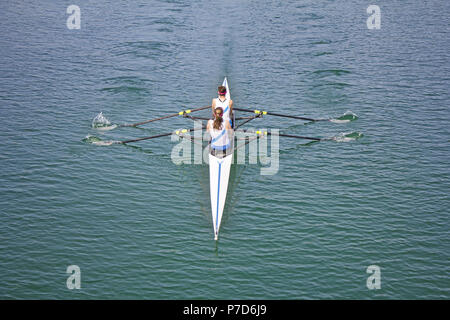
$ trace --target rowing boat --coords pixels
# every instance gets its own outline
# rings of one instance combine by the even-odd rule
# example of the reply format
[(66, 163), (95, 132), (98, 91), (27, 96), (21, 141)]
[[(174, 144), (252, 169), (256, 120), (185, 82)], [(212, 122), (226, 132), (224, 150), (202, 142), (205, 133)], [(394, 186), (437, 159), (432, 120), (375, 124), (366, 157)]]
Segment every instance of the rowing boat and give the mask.
[[(233, 152), (230, 154), (222, 158), (214, 156), (210, 152), (209, 157), (210, 186), (211, 209), (214, 232), (214, 239), (218, 241), (218, 236), (223, 214), (228, 187), (230, 171), (233, 158)], [(226, 87), (226, 99), (230, 101), (230, 92), (226, 76), (222, 85)]]
[[(239, 146), (234, 146), (234, 137), (230, 137), (231, 145), (230, 152), (222, 157), (209, 154), (210, 190), (211, 210), (214, 232), (214, 238), (218, 241), (218, 237), (225, 205), (228, 187), (231, 165), (233, 161), (233, 151), (249, 143), (250, 139)], [(236, 107), (233, 111), (233, 126), (234, 132), (244, 132), (240, 127), (252, 120), (269, 116), (281, 117), (312, 122), (325, 121), (329, 121), (337, 123), (349, 122), (358, 119), (354, 114), (350, 117), (346, 114), (340, 118), (334, 119), (316, 119), (292, 115), (288, 115), (267, 111), (244, 109)], [(209, 118), (191, 116), (193, 112), (210, 109), (211, 105), (198, 108), (185, 110), (157, 118), (129, 124), (115, 124), (111, 125), (108, 120), (109, 128), (102, 125), (99, 129), (104, 130), (125, 127), (138, 127), (142, 125), (161, 120), (180, 116), (194, 120), (209, 120)], [(180, 137), (196, 142), (190, 135), (191, 132), (205, 128), (205, 127), (178, 130), (145, 137), (119, 141), (95, 141), (94, 144), (105, 146), (115, 144), (126, 144), (158, 138), (172, 136), (174, 133)], [(253, 132), (255, 135), (254, 139), (263, 138), (274, 134), (278, 136), (315, 141), (325, 141), (334, 140), (335, 138), (328, 138), (308, 137), (290, 134), (276, 133), (258, 130)], [(236, 111), (247, 113), (253, 113), (253, 116), (237, 118), (234, 117)], [(226, 76), (222, 83), (227, 89), (226, 99), (230, 101), (230, 92)], [(97, 118), (102, 118), (101, 113)], [(235, 121), (244, 120), (239, 123)], [(358, 132), (357, 138), (361, 136)]]

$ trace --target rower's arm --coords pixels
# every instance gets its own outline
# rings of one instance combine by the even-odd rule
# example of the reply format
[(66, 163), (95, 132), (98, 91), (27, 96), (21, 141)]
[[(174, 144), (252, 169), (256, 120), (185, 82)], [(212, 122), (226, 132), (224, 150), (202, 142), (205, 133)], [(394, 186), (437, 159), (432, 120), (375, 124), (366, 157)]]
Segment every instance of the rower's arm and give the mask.
[(212, 105), (212, 110), (213, 118), (215, 118), (215, 99), (213, 99), (212, 102), (211, 107)]
[(233, 114), (233, 100), (230, 99), (229, 107), (230, 109), (230, 117), (231, 119), (231, 115)]

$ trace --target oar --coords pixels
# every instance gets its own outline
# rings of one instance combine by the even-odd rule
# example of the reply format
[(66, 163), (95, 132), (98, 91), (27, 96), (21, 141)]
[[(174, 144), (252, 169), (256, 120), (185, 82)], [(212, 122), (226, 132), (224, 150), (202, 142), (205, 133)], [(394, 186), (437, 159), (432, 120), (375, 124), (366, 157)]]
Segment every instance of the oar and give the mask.
[(318, 141), (322, 141), (327, 140), (329, 139), (322, 138), (310, 137), (294, 135), (284, 134), (274, 134), (270, 132), (266, 133), (269, 135), (278, 135), (280, 136), (293, 138), (302, 139)]
[(281, 117), (296, 119), (310, 121), (314, 122), (319, 121), (330, 121), (330, 119), (316, 119), (304, 117), (297, 116), (291, 115), (287, 115), (270, 112), (257, 110), (244, 109), (238, 108), (233, 108), (233, 109), (238, 111), (247, 112), (264, 115), (269, 115)]
[(177, 113), (172, 114), (157, 118), (140, 122), (135, 123), (131, 124), (125, 124), (118, 126), (121, 127), (134, 127), (148, 123), (165, 119), (177, 116), (183, 116), (192, 112), (203, 110), (209, 108), (211, 108), (211, 106), (204, 106), (204, 107), (188, 110), (184, 110)]
[(234, 129), (235, 130), (252, 120), (257, 118), (262, 117), (262, 114), (257, 114), (254, 116), (250, 117), (246, 120), (238, 124), (237, 123)]
[[(316, 141), (320, 141), (331, 140), (328, 138), (323, 138), (311, 137), (303, 136), (293, 135), (278, 133), (273, 133), (265, 131), (258, 131), (260, 130), (252, 132), (252, 133), (256, 133), (258, 135), (276, 135), (280, 136), (293, 138), (311, 140)], [(246, 131), (244, 132), (248, 132), (250, 131)]]
[[(128, 140), (120, 141), (114, 141), (114, 143), (119, 144), (126, 144), (139, 141), (152, 139), (162, 137), (169, 136), (173, 134), (173, 132), (169, 132), (171, 133), (165, 133), (157, 135)], [(198, 130), (206, 128), (204, 127), (200, 128), (195, 128), (179, 130), (175, 131), (175, 133), (179, 135), (184, 133), (191, 132), (195, 130)]]
[(135, 142), (157, 138), (171, 135), (173, 132), (169, 133), (166, 133), (152, 136), (140, 138), (128, 140), (120, 141), (116, 141), (115, 143), (121, 144), (125, 144)]

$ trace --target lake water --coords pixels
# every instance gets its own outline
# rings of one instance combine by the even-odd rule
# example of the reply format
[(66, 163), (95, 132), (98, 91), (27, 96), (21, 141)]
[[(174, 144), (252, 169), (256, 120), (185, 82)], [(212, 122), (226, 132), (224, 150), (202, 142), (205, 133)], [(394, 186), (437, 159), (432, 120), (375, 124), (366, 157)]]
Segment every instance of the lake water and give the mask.
[[(367, 29), (367, 1), (338, 1), (81, 1), (81, 30), (66, 28), (67, 8), (73, 2), (47, 1), (5, 2), (0, 3), (0, 287), (0, 298), (7, 299), (450, 299), (449, 189), (450, 157), (449, 103), (450, 63), (449, 1), (381, 1), (381, 29)], [(177, 117), (134, 128), (100, 131), (91, 127), (92, 119), (101, 112), (113, 123), (132, 123), (210, 104), (225, 75), (236, 107), (317, 118), (338, 117), (350, 110), (359, 119), (346, 123), (319, 122), (305, 125), (303, 121), (269, 116), (249, 122), (247, 128), (277, 128), (283, 133), (316, 137), (330, 137), (359, 132), (363, 137), (346, 142), (326, 141), (309, 144), (302, 140), (280, 137), (279, 169), (276, 175), (262, 176), (260, 164), (233, 165), (228, 196), (218, 243), (214, 242), (209, 195), (209, 176), (207, 164), (175, 165), (170, 158), (175, 143), (168, 137), (126, 145), (99, 146), (89, 142), (139, 138), (193, 126), (191, 120)], [(81, 270), (81, 290), (68, 290), (66, 268), (76, 264)], [(370, 264), (381, 269), (381, 290), (369, 290), (366, 285)], [(195, 115), (209, 116), (209, 110)]]

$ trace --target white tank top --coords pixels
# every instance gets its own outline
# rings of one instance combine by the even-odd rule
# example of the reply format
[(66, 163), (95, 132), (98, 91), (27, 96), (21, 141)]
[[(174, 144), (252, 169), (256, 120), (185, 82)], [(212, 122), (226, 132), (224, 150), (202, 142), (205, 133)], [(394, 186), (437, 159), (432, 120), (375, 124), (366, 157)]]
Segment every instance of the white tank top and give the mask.
[(215, 108), (220, 107), (223, 109), (223, 117), (224, 121), (229, 121), (231, 126), (230, 112), (229, 103), (229, 99), (224, 99), (226, 100), (222, 101), (218, 98), (215, 98)]
[(223, 150), (227, 149), (230, 145), (230, 139), (229, 139), (227, 130), (226, 130), (224, 125), (222, 122), (221, 129), (219, 130), (213, 128), (214, 120), (209, 120), (209, 125), (211, 129), (209, 132), (210, 132), (211, 138), (211, 147), (214, 149), (219, 150)]

